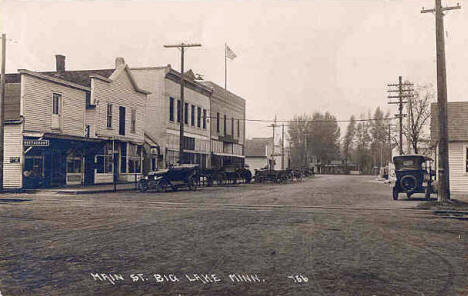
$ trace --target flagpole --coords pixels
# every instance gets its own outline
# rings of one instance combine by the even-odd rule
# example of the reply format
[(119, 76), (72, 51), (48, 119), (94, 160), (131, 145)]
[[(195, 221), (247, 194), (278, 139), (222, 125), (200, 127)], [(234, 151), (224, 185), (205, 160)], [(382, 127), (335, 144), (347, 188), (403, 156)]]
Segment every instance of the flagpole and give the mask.
[(225, 42), (225, 88), (227, 91), (227, 57), (226, 53), (227, 49), (227, 45)]

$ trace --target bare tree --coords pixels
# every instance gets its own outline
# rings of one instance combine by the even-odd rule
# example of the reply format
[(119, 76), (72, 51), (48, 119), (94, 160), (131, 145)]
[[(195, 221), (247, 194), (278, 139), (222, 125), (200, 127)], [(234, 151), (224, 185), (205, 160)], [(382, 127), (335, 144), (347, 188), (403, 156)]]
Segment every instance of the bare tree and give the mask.
[(404, 128), (404, 133), (412, 148), (415, 154), (419, 154), (419, 145), (421, 141), (424, 137), (428, 131), (428, 120), (430, 117), (430, 105), (434, 97), (434, 91), (432, 85), (425, 85), (416, 87), (413, 98), (409, 99), (407, 105), (409, 118), (408, 123)]

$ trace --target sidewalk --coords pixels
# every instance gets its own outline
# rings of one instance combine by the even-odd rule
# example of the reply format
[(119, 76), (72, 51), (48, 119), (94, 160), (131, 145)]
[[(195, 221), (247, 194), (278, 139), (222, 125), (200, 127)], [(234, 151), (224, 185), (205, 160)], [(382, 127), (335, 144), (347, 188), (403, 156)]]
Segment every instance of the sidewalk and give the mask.
[[(60, 188), (45, 188), (25, 190), (26, 193), (45, 193), (68, 194), (92, 194), (99, 193), (114, 192), (114, 184), (98, 184), (100, 185), (76, 186), (72, 186)], [(137, 189), (135, 183), (120, 183), (116, 185), (116, 191), (132, 191)]]

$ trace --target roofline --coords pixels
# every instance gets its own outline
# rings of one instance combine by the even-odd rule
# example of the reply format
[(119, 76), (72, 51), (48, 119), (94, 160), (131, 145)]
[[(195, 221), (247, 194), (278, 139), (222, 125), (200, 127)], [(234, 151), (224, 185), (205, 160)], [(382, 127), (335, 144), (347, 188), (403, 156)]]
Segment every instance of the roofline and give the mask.
[(91, 91), (91, 87), (86, 87), (66, 80), (43, 74), (25, 69), (18, 69), (19, 74), (26, 74), (34, 77), (52, 82), (63, 85), (69, 87), (74, 88), (85, 91)]
[(165, 69), (171, 67), (169, 66), (151, 66), (153, 67), (149, 66), (151, 67), (131, 67), (130, 70), (160, 70)]

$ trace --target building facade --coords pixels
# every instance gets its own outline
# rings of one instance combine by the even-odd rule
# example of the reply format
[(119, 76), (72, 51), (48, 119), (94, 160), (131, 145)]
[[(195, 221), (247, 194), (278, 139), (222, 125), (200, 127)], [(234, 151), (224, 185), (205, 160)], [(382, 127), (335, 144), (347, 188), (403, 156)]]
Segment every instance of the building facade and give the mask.
[(236, 166), (243, 166), (245, 161), (244, 149), (245, 141), (245, 125), (246, 103), (244, 99), (236, 95), (213, 82), (207, 81), (201, 81), (199, 82), (212, 90), (210, 101), (210, 113), (211, 122), (210, 126), (211, 138), (211, 167), (217, 169), (222, 167), (231, 165)]
[[(145, 136), (148, 142), (153, 142), (159, 151), (159, 155), (157, 161), (150, 157), (145, 160), (147, 170), (154, 170), (158, 168), (162, 168), (179, 163), (179, 140), (180, 122), (184, 120), (184, 156), (183, 163), (199, 164), (203, 168), (210, 167), (210, 106), (210, 98), (212, 90), (196, 81), (192, 71), (185, 72), (184, 106), (181, 105), (180, 94), (180, 78), (181, 74), (173, 69), (170, 65), (161, 67), (132, 68), (132, 73), (140, 85), (152, 93), (148, 97), (146, 109)], [(183, 108), (183, 119), (179, 108)]]
[(139, 88), (123, 58), (117, 58), (114, 69), (71, 71), (65, 71), (65, 56), (56, 55), (56, 71), (46, 72), (38, 72), (27, 70), (20, 70), (16, 73), (7, 75), (7, 106), (5, 119), (4, 188), (25, 188), (104, 183), (134, 180), (142, 171), (144, 132), (144, 114), (148, 92)]
[[(448, 116), (448, 133), (449, 167), (450, 191), (456, 194), (459, 193), (468, 193), (468, 102), (448, 102), (447, 114)], [(437, 104), (433, 103), (431, 106), (431, 140), (434, 150), (435, 167), (437, 172), (436, 176), (438, 176), (438, 139), (439, 135), (438, 118), (438, 111)]]

